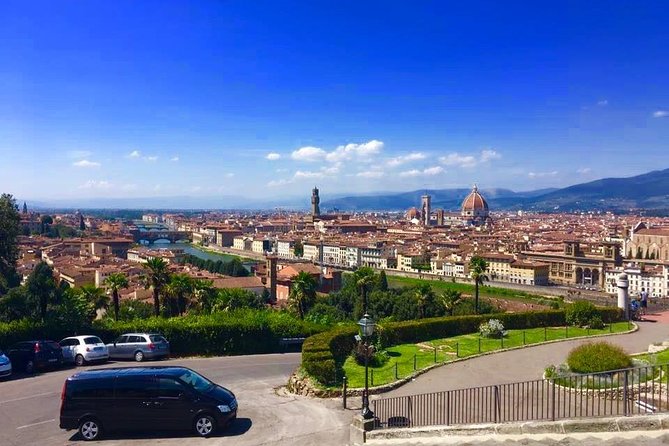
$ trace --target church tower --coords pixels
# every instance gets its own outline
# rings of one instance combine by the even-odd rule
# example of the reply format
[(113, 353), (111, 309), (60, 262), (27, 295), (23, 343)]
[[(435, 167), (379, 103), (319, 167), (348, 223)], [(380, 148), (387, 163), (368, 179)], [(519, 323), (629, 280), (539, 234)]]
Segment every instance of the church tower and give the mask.
[(23, 205), (23, 209), (22, 210), (23, 214), (27, 214), (28, 213), (27, 206), (26, 202), (24, 201)]
[(421, 205), (421, 215), (423, 226), (430, 226), (431, 206), (431, 196), (426, 194), (421, 197), (422, 202)]
[(312, 205), (312, 216), (317, 218), (320, 214), (320, 210), (319, 206), (320, 200), (319, 195), (319, 191), (317, 187), (314, 187), (312, 191), (311, 203)]

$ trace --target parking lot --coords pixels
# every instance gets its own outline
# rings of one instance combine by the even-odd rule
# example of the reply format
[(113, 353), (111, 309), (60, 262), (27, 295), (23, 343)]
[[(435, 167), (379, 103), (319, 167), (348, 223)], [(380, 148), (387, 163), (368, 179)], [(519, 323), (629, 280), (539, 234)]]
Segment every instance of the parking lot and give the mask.
[[(217, 383), (234, 391), (239, 401), (238, 419), (232, 427), (208, 439), (199, 439), (188, 433), (177, 433), (160, 430), (160, 426), (150, 426), (147, 432), (132, 432), (114, 433), (104, 437), (102, 443), (108, 445), (147, 445), (151, 444), (172, 445), (202, 442), (208, 445), (228, 444), (243, 445), (291, 445), (300, 444), (341, 445), (348, 442), (348, 426), (353, 413), (341, 409), (341, 402), (333, 400), (315, 400), (287, 394), (276, 389), (285, 384), (292, 371), (299, 365), (300, 353), (281, 354), (209, 358), (183, 359), (141, 363), (148, 365), (179, 365), (192, 368)], [(0, 429), (3, 445), (58, 445), (82, 443), (75, 431), (62, 431), (58, 425), (61, 389), (66, 378), (78, 370), (97, 367), (138, 366), (134, 361), (117, 361), (98, 366), (70, 367), (29, 376), (18, 374), (0, 381)]]

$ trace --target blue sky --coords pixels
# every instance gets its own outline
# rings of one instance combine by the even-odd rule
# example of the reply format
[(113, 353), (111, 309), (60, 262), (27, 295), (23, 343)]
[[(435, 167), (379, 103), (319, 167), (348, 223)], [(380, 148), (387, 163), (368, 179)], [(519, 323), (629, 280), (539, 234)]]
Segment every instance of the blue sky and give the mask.
[(603, 177), (632, 175), (669, 166), (669, 9), (664, 1), (520, 2), (281, 1), (115, 2), (4, 1), (0, 3), (0, 190), (23, 198), (168, 196), (181, 195), (277, 197), (307, 194), (315, 183), (326, 194), (456, 187), (505, 187), (522, 190), (568, 185)]

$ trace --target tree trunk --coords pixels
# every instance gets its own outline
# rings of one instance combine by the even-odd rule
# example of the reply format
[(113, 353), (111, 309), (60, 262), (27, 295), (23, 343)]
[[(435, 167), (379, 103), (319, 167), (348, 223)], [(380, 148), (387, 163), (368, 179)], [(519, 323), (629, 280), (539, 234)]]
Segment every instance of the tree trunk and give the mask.
[(479, 283), (478, 279), (476, 280), (475, 281), (475, 313), (478, 314), (479, 312)]
[(113, 293), (113, 302), (114, 308), (115, 320), (118, 321), (119, 317), (119, 301), (118, 290), (114, 290)]
[(153, 289), (154, 311), (156, 317), (160, 315), (159, 290), (155, 286)]

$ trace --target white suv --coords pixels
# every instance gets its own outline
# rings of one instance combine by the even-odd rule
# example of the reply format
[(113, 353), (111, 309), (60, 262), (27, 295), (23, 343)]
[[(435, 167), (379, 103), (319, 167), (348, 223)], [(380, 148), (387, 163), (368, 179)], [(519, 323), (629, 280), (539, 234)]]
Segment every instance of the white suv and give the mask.
[(65, 338), (59, 342), (63, 353), (63, 358), (65, 362), (72, 362), (79, 366), (86, 364), (87, 362), (100, 361), (107, 361), (109, 358), (109, 352), (107, 347), (98, 336), (89, 335), (87, 336), (77, 336)]

